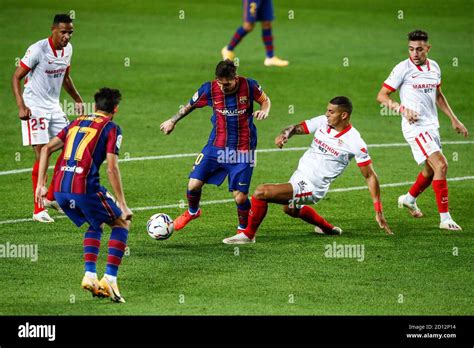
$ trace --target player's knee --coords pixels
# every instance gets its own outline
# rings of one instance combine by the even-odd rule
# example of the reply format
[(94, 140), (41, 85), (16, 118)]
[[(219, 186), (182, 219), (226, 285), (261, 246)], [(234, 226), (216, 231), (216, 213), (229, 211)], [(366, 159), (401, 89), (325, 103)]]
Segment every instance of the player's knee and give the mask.
[(246, 194), (242, 192), (238, 192), (238, 193), (234, 195), (234, 198), (237, 205), (241, 205), (245, 203), (246, 202), (248, 198), (248, 194)]
[(245, 31), (247, 32), (251, 32), (254, 28), (254, 23), (248, 22), (244, 22), (242, 26)]
[(284, 213), (290, 216), (295, 218), (299, 216), (299, 213), (298, 209), (294, 208), (290, 208), (288, 205), (284, 205), (283, 208)]
[(442, 158), (444, 159), (437, 161), (435, 165), (434, 166), (434, 170), (437, 174), (446, 175), (448, 168), (448, 164), (446, 160), (446, 159)]
[(200, 180), (191, 179), (188, 183), (188, 190), (193, 191), (198, 191), (202, 188), (203, 184)]
[(262, 185), (258, 185), (254, 192), (253, 196), (258, 199), (260, 200), (264, 200), (268, 198), (269, 198), (270, 194), (268, 187), (268, 185), (260, 184)]
[(262, 24), (262, 29), (271, 29), (272, 25), (271, 26), (271, 21), (263, 21)]
[(119, 217), (112, 222), (110, 226), (113, 228), (115, 227), (124, 228), (128, 230), (129, 230), (131, 222), (128, 220), (126, 220), (121, 217)]

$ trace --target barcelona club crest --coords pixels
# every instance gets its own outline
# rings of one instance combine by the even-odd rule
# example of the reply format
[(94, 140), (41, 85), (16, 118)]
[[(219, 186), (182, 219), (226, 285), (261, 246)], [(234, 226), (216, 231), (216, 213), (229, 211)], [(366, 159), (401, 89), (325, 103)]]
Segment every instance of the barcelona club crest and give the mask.
[(239, 103), (242, 104), (247, 104), (247, 100), (248, 100), (247, 96), (240, 96), (239, 99)]

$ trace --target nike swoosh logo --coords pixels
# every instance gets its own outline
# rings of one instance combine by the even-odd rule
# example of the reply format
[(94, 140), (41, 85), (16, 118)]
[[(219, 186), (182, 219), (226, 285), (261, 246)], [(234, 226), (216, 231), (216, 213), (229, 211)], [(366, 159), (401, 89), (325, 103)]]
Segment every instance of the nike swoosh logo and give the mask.
[(249, 185), (247, 183), (243, 183), (239, 182), (238, 185), (243, 186)]
[(214, 104), (216, 105), (222, 103), (222, 101), (215, 101)]
[(416, 74), (411, 76), (413, 78), (415, 78), (421, 75), (422, 74)]

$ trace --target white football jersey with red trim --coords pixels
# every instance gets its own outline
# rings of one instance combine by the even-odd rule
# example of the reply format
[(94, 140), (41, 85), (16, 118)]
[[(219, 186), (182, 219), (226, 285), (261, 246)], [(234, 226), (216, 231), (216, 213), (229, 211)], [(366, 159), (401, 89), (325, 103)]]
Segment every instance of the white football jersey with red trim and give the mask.
[(419, 119), (414, 125), (410, 125), (404, 116), (402, 119), (402, 129), (404, 133), (411, 133), (415, 127), (433, 128), (437, 129), (439, 126), (436, 102), (436, 95), (437, 89), (441, 84), (441, 73), (439, 65), (433, 60), (427, 59), (424, 65), (420, 66), (415, 65), (410, 58), (396, 65), (389, 76), (382, 85), (392, 91), (399, 90), (401, 104), (405, 107), (413, 110), (419, 113)]
[(321, 191), (327, 191), (331, 182), (341, 175), (349, 164), (351, 159), (354, 157), (359, 167), (365, 166), (371, 164), (371, 159), (368, 152), (367, 145), (361, 137), (359, 132), (351, 125), (350, 125), (340, 132), (328, 126), (327, 117), (323, 115), (302, 122), (301, 124), (307, 134), (314, 133), (313, 141), (310, 147), (301, 158), (299, 162), (298, 168), (315, 187)]
[(45, 111), (54, 112), (61, 111), (59, 100), (63, 80), (67, 69), (69, 69), (72, 55), (72, 46), (69, 42), (66, 47), (61, 50), (55, 50), (51, 38), (41, 40), (30, 46), (21, 60), (19, 65), (30, 71), (25, 78), (25, 83), (23, 96), (26, 106), (31, 107), (39, 108)]

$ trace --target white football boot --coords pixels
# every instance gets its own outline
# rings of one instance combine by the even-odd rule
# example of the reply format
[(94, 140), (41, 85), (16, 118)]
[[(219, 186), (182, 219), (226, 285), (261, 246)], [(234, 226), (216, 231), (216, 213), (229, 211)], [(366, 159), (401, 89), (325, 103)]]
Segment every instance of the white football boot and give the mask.
[(267, 66), (271, 66), (284, 67), (289, 65), (289, 62), (286, 60), (281, 59), (275, 56), (274, 56), (270, 58), (267, 57), (264, 61), (264, 65)]
[(44, 223), (53, 223), (54, 221), (55, 220), (51, 218), (48, 213), (47, 210), (44, 210), (36, 214), (33, 214), (33, 220), (36, 221)]
[(447, 219), (447, 220), (440, 222), (439, 228), (453, 231), (458, 231), (463, 229), (452, 219)]
[(408, 208), (409, 212), (412, 216), (416, 218), (420, 218), (423, 217), (423, 213), (421, 211), (418, 207), (416, 203), (416, 201), (413, 203), (408, 203), (406, 200), (406, 195), (400, 195), (398, 199), (398, 207), (401, 208), (405, 207)]
[(231, 237), (224, 239), (222, 242), (226, 244), (248, 244), (255, 243), (255, 237), (251, 238), (253, 239), (248, 238), (243, 232), (241, 233), (239, 233)]
[(315, 226), (314, 230), (316, 234), (333, 235), (341, 235), (343, 231), (342, 230), (340, 227), (334, 226), (332, 230), (328, 232), (324, 232), (320, 227), (316, 226)]

